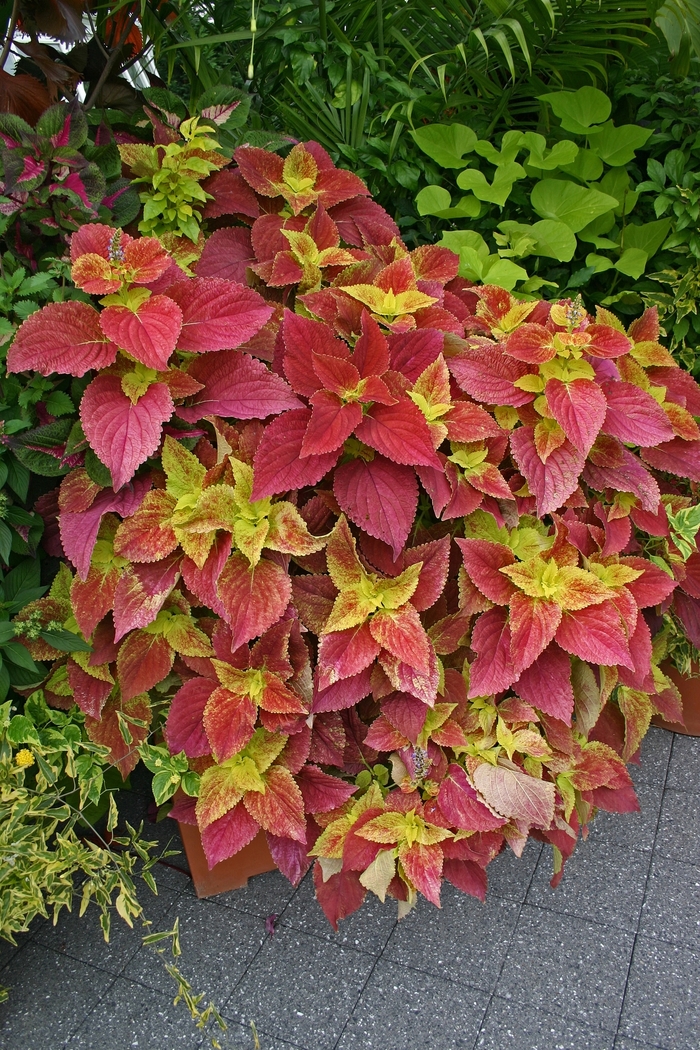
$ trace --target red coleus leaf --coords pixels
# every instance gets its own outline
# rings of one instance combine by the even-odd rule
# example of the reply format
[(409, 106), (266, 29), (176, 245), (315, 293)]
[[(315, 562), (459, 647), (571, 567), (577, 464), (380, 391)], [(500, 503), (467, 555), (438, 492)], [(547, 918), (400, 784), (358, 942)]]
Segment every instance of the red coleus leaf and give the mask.
[(454, 886), (461, 891), (475, 897), (481, 901), (485, 901), (487, 886), (487, 873), (473, 861), (449, 858), (445, 858), (443, 865), (443, 875)]
[(409, 741), (415, 746), (425, 723), (427, 711), (426, 706), (421, 700), (411, 695), (399, 693), (392, 696), (382, 703), (382, 711), (392, 726), (402, 734), (404, 739)]
[(535, 496), (538, 516), (543, 516), (561, 507), (577, 488), (580, 475), (585, 463), (585, 456), (578, 451), (569, 440), (557, 449), (551, 451), (546, 463), (542, 462), (537, 452), (534, 436), (534, 426), (521, 426), (512, 432), (510, 440), (512, 452), (518, 466), (526, 480), (531, 493)]
[(253, 290), (218, 278), (198, 277), (186, 282), (179, 282), (169, 289), (168, 294), (178, 305), (182, 312), (182, 328), (178, 341), (178, 348), (183, 351), (198, 353), (236, 348), (246, 342), (259, 331), (272, 315), (273, 309)]
[(292, 839), (301, 843), (306, 843), (306, 827), (304, 819), (304, 805), (301, 792), (294, 779), (286, 768), (279, 766), (271, 766), (264, 775), (265, 792), (253, 791), (247, 792), (243, 801), (250, 815), (267, 831), (278, 836)]
[(435, 362), (443, 349), (444, 343), (444, 333), (428, 328), (423, 330), (391, 334), (388, 338), (391, 369), (401, 373), (411, 382), (415, 382), (425, 369)]
[(281, 618), (289, 603), (291, 596), (291, 579), (280, 566), (264, 558), (253, 568), (244, 555), (237, 552), (228, 559), (217, 581), (217, 593), (223, 604), (223, 616), (232, 629), (232, 650), (261, 635)]
[(465, 772), (460, 766), (453, 763), (448, 768), (447, 773), (440, 786), (438, 801), (442, 813), (452, 826), (465, 830), (479, 832), (495, 830), (507, 823), (505, 819), (494, 814), (479, 800), (476, 791), (469, 782)]
[(180, 576), (180, 555), (174, 554), (154, 564), (134, 565), (127, 566), (119, 578), (114, 597), (114, 613), (115, 641), (118, 641), (131, 630), (144, 627), (153, 621), (156, 617)]
[(442, 880), (443, 852), (440, 844), (423, 845), (416, 842), (409, 847), (402, 845), (399, 849), (399, 856), (406, 876), (419, 892), (435, 905), (440, 907), (440, 892)]
[(260, 826), (254, 818), (250, 816), (243, 802), (239, 802), (236, 806), (201, 830), (202, 845), (210, 871), (217, 864), (235, 855), (252, 841), (260, 830)]
[(335, 682), (357, 675), (371, 665), (378, 654), (381, 647), (373, 638), (369, 628), (369, 624), (365, 622), (357, 627), (322, 635), (319, 639), (318, 659), (319, 663), (319, 685), (321, 689), (326, 689)]
[(656, 367), (649, 369), (648, 374), (652, 383), (657, 386), (663, 386), (666, 390), (666, 400), (675, 402), (685, 408), (692, 416), (700, 416), (700, 386), (690, 374), (680, 367)]
[(338, 932), (338, 921), (352, 914), (360, 908), (366, 896), (366, 890), (359, 880), (358, 872), (350, 870), (343, 870), (332, 875), (324, 881), (322, 869), (318, 860), (313, 868), (313, 877), (317, 900), (336, 933)]
[(311, 455), (324, 455), (338, 451), (362, 420), (362, 406), (358, 403), (344, 404), (337, 394), (324, 390), (319, 390), (311, 396), (312, 413), (302, 442), (301, 454), (304, 458)]
[(92, 369), (104, 368), (114, 363), (117, 355), (117, 348), (104, 333), (100, 325), (100, 314), (91, 306), (83, 302), (72, 301), (63, 303), (52, 303), (32, 314), (21, 325), (7, 354), (7, 372), (31, 370), (47, 376), (54, 372), (80, 377)]
[(500, 569), (515, 564), (516, 559), (511, 548), (499, 543), (483, 540), (458, 538), (456, 541), (461, 550), (466, 571), (470, 579), (484, 596), (498, 605), (508, 605), (516, 589), (507, 576)]
[(565, 650), (590, 663), (611, 666), (618, 664), (631, 667), (632, 665), (626, 633), (618, 611), (611, 600), (595, 606), (590, 606), (578, 611), (565, 613), (556, 634), (556, 642)]
[(117, 659), (117, 672), (123, 698), (126, 702), (139, 694), (144, 693), (167, 677), (172, 667), (174, 656), (174, 651), (162, 635), (149, 633), (139, 630), (129, 635), (121, 644)]
[(677, 581), (671, 577), (663, 569), (641, 557), (628, 557), (623, 560), (623, 564), (641, 572), (641, 576), (626, 584), (640, 609), (661, 604), (672, 594), (677, 585)]
[(285, 310), (282, 329), (285, 349), (283, 365), (284, 372), (292, 387), (299, 394), (309, 397), (323, 386), (311, 366), (312, 355), (317, 354), (348, 360), (349, 351), (345, 343), (335, 337), (330, 326)]
[[(239, 171), (225, 168), (211, 174), (202, 184), (203, 189), (213, 197), (205, 203), (203, 213), (204, 218), (211, 218), (233, 214), (255, 219), (260, 215), (260, 205), (255, 195), (243, 178)], [(214, 235), (217, 230), (207, 238), (207, 245)], [(203, 276), (213, 276), (211, 273)]]
[(617, 438), (601, 434), (591, 450), (583, 472), (583, 479), (593, 490), (604, 491), (607, 487), (617, 491), (630, 492), (639, 498), (643, 510), (654, 514), (659, 506), (660, 494), (657, 482), (634, 454), (624, 447)]
[(532, 664), (554, 638), (562, 618), (562, 608), (554, 602), (546, 601), (518, 592), (512, 596), (510, 603), (510, 616), (511, 644), (513, 665), (518, 675)]
[(418, 488), (414, 471), (409, 467), (392, 462), (382, 456), (376, 456), (369, 462), (359, 458), (340, 466), (334, 473), (333, 490), (340, 507), (355, 524), (371, 536), (381, 540), (392, 547), (394, 558), (398, 558), (405, 544), (414, 521), (418, 499)]
[[(208, 236), (201, 255), (196, 265), (196, 272), (199, 277), (219, 278), (245, 285), (248, 267), (256, 261), (251, 242), (250, 231), (243, 227), (228, 227), (214, 231)], [(220, 172), (221, 176), (234, 173)]]
[(267, 425), (254, 457), (254, 484), (251, 498), (255, 501), (274, 494), (315, 484), (334, 466), (340, 455), (340, 450), (321, 455), (311, 455), (301, 458), (301, 448), (311, 415), (311, 410), (300, 409), (287, 412)]
[(585, 328), (585, 334), (589, 340), (585, 347), (585, 353), (593, 357), (608, 359), (615, 358), (629, 353), (632, 347), (631, 341), (624, 333), (609, 325), (594, 323)]
[(408, 603), (395, 610), (380, 610), (374, 614), (370, 621), (370, 630), (373, 638), (385, 649), (403, 663), (415, 668), (422, 673), (428, 673), (430, 667), (432, 647), (418, 614), (412, 605)]
[(553, 333), (544, 326), (536, 323), (526, 323), (521, 325), (508, 335), (503, 344), (505, 352), (517, 360), (533, 364), (540, 364), (548, 361), (555, 357), (557, 350), (553, 340)]
[(372, 688), (371, 668), (369, 667), (356, 674), (338, 681), (314, 693), (312, 708), (313, 713), (332, 712), (350, 709), (371, 692)]
[(84, 670), (70, 658), (68, 664), (68, 680), (73, 693), (73, 698), (83, 712), (94, 719), (99, 719), (104, 705), (112, 690), (113, 682), (110, 674), (107, 680), (98, 679)]
[(135, 404), (123, 393), (119, 376), (100, 375), (91, 382), (84, 393), (80, 408), (81, 420), (85, 434), (92, 448), (111, 473), (114, 487), (117, 491), (130, 480), (138, 467), (157, 450), (160, 441), (162, 424), (171, 417), (174, 407), (167, 385), (156, 383), (150, 386)]
[(134, 310), (118, 305), (105, 307), (100, 316), (100, 325), (106, 337), (150, 369), (162, 370), (166, 368), (170, 356), (175, 348), (182, 325), (182, 314), (178, 305), (169, 296), (157, 295), (147, 300)]
[(546, 382), (545, 395), (549, 409), (571, 443), (583, 456), (587, 455), (597, 436), (606, 417), (607, 402), (602, 390), (595, 381), (587, 379), (578, 379), (565, 383), (553, 377)]
[(215, 415), (240, 419), (263, 419), (270, 415), (277, 415), (300, 406), (300, 402), (283, 379), (270, 370), (264, 363), (236, 350), (226, 350), (208, 354), (194, 360), (188, 368), (188, 375), (202, 385), (189, 405), (178, 407), (176, 415), (189, 422), (194, 422), (206, 416)]
[(178, 541), (170, 522), (175, 504), (174, 498), (162, 489), (148, 491), (134, 513), (125, 517), (118, 529), (114, 540), (116, 553), (135, 562), (153, 562), (161, 560), (177, 549)]
[(479, 406), (466, 401), (456, 401), (442, 421), (447, 427), (449, 440), (470, 442), (500, 436), (503, 432), (492, 416), (484, 409)]
[(548, 830), (554, 818), (555, 787), (553, 783), (530, 776), (515, 768), (507, 768), (501, 765), (493, 766), (488, 763), (480, 763), (475, 770), (473, 779), (477, 789), (492, 808), (505, 817), (514, 818), (529, 826), (533, 825)]
[(89, 573), (92, 554), (103, 515), (114, 512), (124, 517), (134, 514), (144, 498), (150, 486), (150, 479), (139, 477), (116, 493), (110, 489), (101, 490), (92, 503), (83, 512), (63, 510), (59, 516), (59, 522), (62, 544), (66, 555), (75, 566), (81, 579), (85, 580)]
[(377, 451), (393, 462), (406, 465), (421, 465), (430, 466), (440, 469), (441, 465), (435, 453), (430, 431), (424, 416), (413, 402), (406, 398), (393, 405), (375, 404), (355, 431), (357, 438)]
[[(97, 721), (87, 715), (85, 723), (86, 730), (90, 739), (109, 748), (109, 761), (117, 767), (125, 780), (139, 762), (138, 746), (149, 736), (151, 717), (151, 709), (148, 695), (144, 693), (127, 700), (116, 695), (109, 698), (102, 710), (101, 718)], [(145, 724), (141, 725), (128, 722), (132, 740), (128, 745), (122, 736), (118, 714), (127, 719), (135, 719)]]
[(700, 440), (687, 441), (677, 437), (672, 440), (657, 445), (653, 448), (645, 448), (642, 452), (642, 458), (649, 464), (657, 469), (694, 481), (700, 481)]
[(257, 707), (248, 695), (241, 695), (222, 687), (213, 689), (208, 699), (204, 712), (204, 723), (206, 734), (216, 761), (220, 763), (236, 754), (246, 746), (252, 737), (257, 717)]
[(305, 810), (309, 813), (319, 813), (328, 812), (342, 806), (354, 793), (357, 786), (353, 783), (349, 783), (322, 771), (318, 766), (311, 764), (306, 764), (297, 775), (296, 780), (303, 798)]
[(113, 606), (115, 591), (120, 578), (120, 571), (115, 567), (105, 573), (91, 566), (84, 581), (77, 575), (73, 580), (71, 586), (71, 604), (78, 626), (86, 638), (92, 634), (98, 624)]
[(574, 695), (571, 680), (571, 658), (553, 642), (541, 654), (536, 661), (523, 671), (518, 680), (516, 688), (520, 697), (534, 707), (570, 725), (574, 706)]
[(512, 684), (517, 677), (511, 655), (511, 637), (507, 609), (503, 607), (496, 607), (481, 614), (475, 622), (471, 639), (471, 647), (478, 656), (470, 666), (470, 680), (469, 697), (488, 696), (502, 691)]
[(267, 842), (273, 860), (281, 872), (293, 886), (297, 886), (310, 867), (313, 862), (313, 858), (308, 857), (308, 851), (312, 846), (314, 840), (311, 836), (312, 820), (308, 822), (306, 843), (301, 843), (291, 839), (266, 833)]
[(203, 723), (204, 710), (211, 694), (216, 687), (216, 682), (203, 678), (193, 678), (186, 682), (175, 694), (171, 702), (165, 728), (165, 734), (169, 749), (174, 755), (183, 750), (188, 757), (197, 757), (209, 754), (212, 750)]
[(645, 391), (630, 383), (607, 380), (601, 384), (607, 401), (607, 412), (603, 429), (605, 433), (618, 438), (624, 442), (641, 446), (649, 446), (673, 439), (673, 428), (663, 408)]
[(487, 339), (473, 339), (465, 355), (448, 358), (448, 366), (459, 387), (475, 399), (484, 403), (517, 407), (527, 404), (534, 399), (534, 395), (515, 386), (515, 381), (530, 373), (535, 374), (534, 367), (518, 361), (503, 352), (502, 347)]

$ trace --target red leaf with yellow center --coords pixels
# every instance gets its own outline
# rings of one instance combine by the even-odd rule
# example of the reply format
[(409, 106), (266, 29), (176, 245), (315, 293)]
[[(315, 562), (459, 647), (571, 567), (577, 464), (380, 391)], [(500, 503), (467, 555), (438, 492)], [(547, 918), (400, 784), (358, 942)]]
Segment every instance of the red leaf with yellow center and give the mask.
[(72, 301), (63, 303), (51, 303), (29, 316), (21, 325), (7, 354), (7, 371), (11, 373), (31, 370), (47, 376), (54, 372), (81, 377), (91, 370), (105, 368), (115, 362), (118, 348), (105, 335), (100, 326), (100, 314), (91, 306), (82, 302)]
[(263, 557), (254, 568), (243, 554), (234, 553), (228, 560), (217, 582), (217, 592), (223, 604), (224, 618), (231, 628), (233, 649), (262, 634), (280, 619), (287, 607), (291, 598), (291, 579), (280, 566)]
[(265, 792), (251, 791), (244, 796), (244, 804), (249, 813), (257, 823), (267, 831), (280, 837), (289, 838), (302, 843), (306, 843), (306, 824), (304, 818), (304, 804), (301, 792), (289, 771), (282, 766), (271, 766), (263, 776), (265, 784)]
[(174, 554), (154, 564), (135, 564), (128, 566), (122, 571), (114, 594), (114, 613), (115, 641), (118, 641), (132, 629), (144, 627), (154, 620), (179, 579), (181, 556)]
[(170, 357), (175, 348), (182, 325), (182, 313), (178, 305), (168, 296), (156, 295), (146, 300), (135, 310), (119, 305), (107, 306), (100, 315), (100, 325), (106, 337), (150, 369), (162, 370), (166, 368)]
[(121, 287), (122, 281), (115, 268), (107, 258), (95, 253), (84, 253), (76, 260), (71, 268), (71, 280), (78, 287), (89, 294), (102, 295), (117, 292)]
[(381, 648), (370, 632), (369, 624), (365, 622), (356, 627), (323, 635), (319, 638), (318, 664), (319, 668), (319, 688), (325, 689), (337, 681), (354, 676), (372, 664)]
[(558, 354), (554, 340), (554, 334), (542, 325), (534, 323), (525, 323), (509, 334), (507, 338), (502, 345), (506, 353), (517, 360), (533, 364), (540, 364), (553, 359)]
[(129, 635), (121, 644), (117, 659), (117, 672), (123, 698), (127, 701), (153, 687), (166, 678), (170, 672), (174, 658), (174, 651), (163, 635), (147, 633), (139, 629)]
[(553, 377), (546, 382), (545, 395), (549, 409), (573, 446), (584, 456), (588, 454), (605, 420), (608, 405), (604, 393), (595, 381), (587, 379), (578, 379), (565, 383)]
[(510, 616), (511, 646), (513, 665), (518, 675), (532, 664), (554, 638), (562, 618), (562, 608), (556, 603), (530, 597), (516, 592), (510, 600)]
[(431, 644), (414, 607), (408, 603), (395, 610), (380, 610), (373, 615), (370, 621), (370, 631), (376, 642), (402, 662), (407, 664), (426, 674), (430, 669)]
[(415, 843), (409, 847), (405, 845), (399, 846), (399, 857), (407, 877), (416, 889), (432, 903), (440, 908), (440, 891), (442, 882), (443, 852), (440, 844), (425, 845)]
[(115, 537), (115, 552), (133, 562), (154, 562), (165, 558), (177, 548), (178, 542), (170, 522), (176, 502), (175, 498), (160, 488), (147, 493), (138, 509), (121, 523)]
[(327, 390), (319, 390), (310, 397), (312, 409), (311, 414), (303, 440), (300, 454), (302, 458), (314, 455), (326, 455), (339, 449), (362, 421), (363, 415), (361, 405), (357, 402), (345, 404), (338, 395)]
[(257, 717), (257, 706), (247, 693), (233, 692), (225, 687), (213, 688), (209, 696), (204, 710), (203, 719), (208, 740), (216, 761), (220, 763), (236, 754), (246, 746), (252, 737)]

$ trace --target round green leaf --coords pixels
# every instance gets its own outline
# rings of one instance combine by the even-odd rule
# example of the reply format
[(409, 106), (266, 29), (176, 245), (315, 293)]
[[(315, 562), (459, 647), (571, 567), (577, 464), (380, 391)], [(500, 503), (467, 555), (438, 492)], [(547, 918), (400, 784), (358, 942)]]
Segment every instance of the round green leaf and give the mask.
[(545, 179), (535, 185), (530, 198), (535, 212), (543, 218), (557, 220), (563, 222), (575, 233), (581, 230), (596, 218), (617, 206), (617, 199), (597, 190), (586, 188), (565, 180)]
[(607, 164), (614, 167), (618, 167), (626, 164), (634, 158), (637, 149), (644, 145), (651, 135), (653, 129), (641, 127), (637, 125), (624, 125), (616, 128), (613, 121), (607, 121), (591, 143), (591, 149), (596, 154)]
[(449, 168), (460, 168), (465, 166), (464, 155), (472, 152), (477, 141), (477, 135), (472, 129), (460, 124), (445, 125), (441, 124), (435, 124), (414, 130), (410, 133), (421, 150), (442, 167)]
[(574, 92), (562, 91), (542, 95), (538, 98), (549, 103), (564, 129), (577, 134), (590, 134), (599, 130), (591, 125), (601, 124), (609, 118), (612, 106), (609, 98), (604, 92), (589, 86), (585, 86)]

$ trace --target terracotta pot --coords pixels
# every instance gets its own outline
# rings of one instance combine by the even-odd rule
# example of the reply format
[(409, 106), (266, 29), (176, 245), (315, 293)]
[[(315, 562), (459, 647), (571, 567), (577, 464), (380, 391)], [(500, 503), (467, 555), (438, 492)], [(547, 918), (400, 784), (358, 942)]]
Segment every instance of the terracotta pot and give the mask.
[(699, 677), (688, 677), (681, 675), (671, 663), (663, 663), (662, 670), (675, 683), (681, 693), (685, 725), (667, 722), (660, 716), (655, 716), (652, 720), (653, 724), (668, 730), (682, 734), (694, 736), (700, 736), (700, 667), (693, 665), (693, 673)]
[(268, 847), (265, 833), (261, 830), (255, 839), (234, 856), (215, 865), (213, 869), (209, 869), (203, 849), (199, 830), (196, 825), (179, 823), (179, 828), (197, 898), (205, 898), (224, 892), (245, 887), (249, 877), (276, 869), (276, 865), (273, 860)]

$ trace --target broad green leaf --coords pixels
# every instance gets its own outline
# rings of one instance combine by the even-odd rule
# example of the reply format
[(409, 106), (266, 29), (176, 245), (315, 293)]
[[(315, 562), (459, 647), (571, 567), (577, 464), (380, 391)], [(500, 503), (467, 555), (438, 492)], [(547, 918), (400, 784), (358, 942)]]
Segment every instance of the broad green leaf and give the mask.
[(537, 133), (529, 132), (524, 135), (524, 146), (530, 149), (530, 154), (527, 160), (529, 166), (542, 170), (552, 170), (573, 164), (578, 156), (582, 152), (577, 144), (570, 140), (563, 140), (555, 144), (550, 150), (546, 150), (546, 139)]
[(591, 253), (586, 256), (586, 266), (593, 268), (593, 273), (601, 273), (613, 268), (615, 264), (612, 260), (607, 257), (595, 253)]
[(647, 253), (638, 248), (626, 248), (614, 267), (620, 272), (635, 279), (639, 278), (644, 272), (648, 258)]
[(634, 158), (636, 151), (644, 145), (652, 134), (652, 129), (630, 124), (616, 127), (613, 121), (607, 121), (591, 143), (591, 148), (604, 162), (613, 167), (617, 167), (627, 164)]
[(612, 106), (609, 98), (604, 92), (589, 86), (585, 86), (574, 92), (562, 91), (540, 95), (539, 100), (548, 102), (556, 116), (560, 119), (563, 128), (577, 134), (586, 135), (600, 131), (594, 125), (601, 124), (609, 118)]
[(414, 140), (421, 150), (442, 167), (447, 168), (461, 168), (465, 166), (464, 155), (473, 152), (477, 142), (477, 135), (472, 129), (460, 124), (445, 125), (441, 124), (436, 124), (413, 130), (411, 134)]
[(562, 170), (580, 180), (586, 182), (593, 182), (600, 178), (603, 172), (603, 161), (592, 150), (586, 149), (581, 149), (572, 163), (561, 166)]
[(544, 219), (530, 226), (514, 222), (508, 221), (499, 224), (499, 228), (512, 235), (518, 233), (525, 234), (533, 246), (527, 251), (518, 251), (518, 255), (534, 254), (550, 257), (562, 261), (570, 261), (576, 251), (576, 237), (566, 224), (555, 220)]
[(497, 167), (492, 182), (488, 182), (485, 175), (478, 169), (467, 168), (457, 177), (457, 183), (460, 188), (472, 191), (477, 199), (503, 206), (510, 195), (514, 182), (525, 177), (526, 173), (524, 168), (514, 161), (510, 161)]
[(641, 225), (627, 225), (624, 230), (624, 245), (628, 248), (638, 248), (645, 252), (651, 259), (661, 247), (669, 231), (672, 220), (665, 218)]
[(419, 192), (416, 198), (417, 209), (420, 215), (433, 215), (439, 218), (451, 219), (464, 218), (477, 218), (481, 211), (481, 203), (473, 196), (462, 197), (453, 208), (450, 193), (442, 187), (435, 185), (429, 185)]
[(630, 214), (637, 202), (639, 194), (632, 189), (629, 174), (624, 168), (611, 168), (597, 186), (603, 192), (609, 194), (617, 199), (618, 203), (615, 214), (619, 216)]
[(467, 248), (474, 249), (478, 255), (484, 258), (488, 257), (489, 253), (489, 249), (487, 244), (483, 237), (478, 232), (469, 230), (462, 230), (458, 231), (445, 231), (439, 244), (440, 246), (449, 248), (458, 254), (462, 248)]
[(581, 230), (596, 218), (618, 205), (616, 199), (600, 191), (579, 186), (569, 181), (554, 179), (545, 179), (535, 185), (531, 194), (531, 202), (534, 209), (542, 218), (554, 219), (563, 222), (575, 233)]

